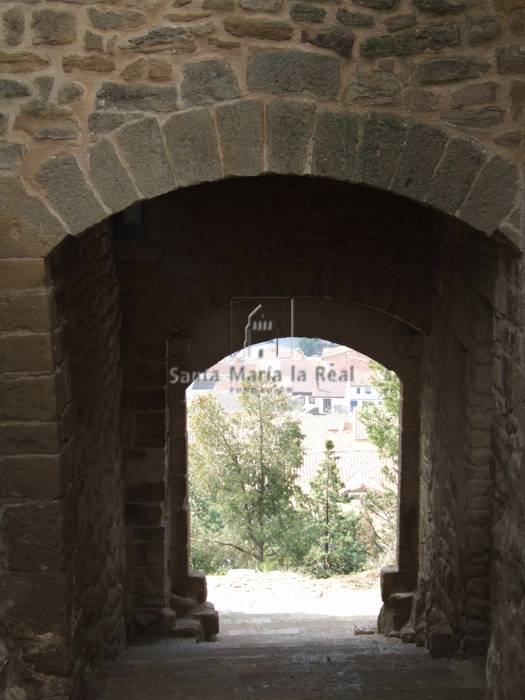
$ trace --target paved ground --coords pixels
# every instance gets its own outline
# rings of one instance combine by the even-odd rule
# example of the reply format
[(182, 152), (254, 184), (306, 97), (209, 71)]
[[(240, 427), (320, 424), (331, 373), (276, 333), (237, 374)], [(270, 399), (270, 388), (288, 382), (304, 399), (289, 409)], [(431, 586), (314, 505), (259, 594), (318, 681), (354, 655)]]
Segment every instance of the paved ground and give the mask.
[(209, 577), (210, 598), (221, 612), (221, 633), (217, 642), (200, 644), (187, 640), (161, 640), (131, 647), (121, 656), (118, 662), (92, 680), (90, 700), (229, 700), (236, 698), (250, 700), (311, 700), (315, 699), (374, 700), (482, 700), (482, 664), (431, 659), (424, 650), (376, 635), (354, 636), (355, 627), (373, 628), (379, 604), (377, 586), (369, 587), (375, 580), (365, 575), (357, 579), (317, 581), (292, 574), (255, 574), (251, 572), (233, 572), (229, 577)]

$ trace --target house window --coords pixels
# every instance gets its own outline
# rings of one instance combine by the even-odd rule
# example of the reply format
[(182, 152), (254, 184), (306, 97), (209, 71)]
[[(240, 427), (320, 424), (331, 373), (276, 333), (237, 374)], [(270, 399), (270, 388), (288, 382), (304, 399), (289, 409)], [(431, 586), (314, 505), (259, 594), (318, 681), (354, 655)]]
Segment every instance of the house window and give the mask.
[(365, 387), (365, 393), (367, 394), (371, 394), (372, 390), (371, 391), (371, 387)]
[(314, 404), (315, 402), (315, 398), (313, 396), (309, 396), (308, 399), (309, 404)]
[(323, 411), (326, 412), (331, 412), (331, 406), (332, 404), (331, 399), (327, 398), (324, 398), (323, 401)]
[(354, 367), (352, 364), (350, 367), (350, 380), (353, 384), (354, 380)]

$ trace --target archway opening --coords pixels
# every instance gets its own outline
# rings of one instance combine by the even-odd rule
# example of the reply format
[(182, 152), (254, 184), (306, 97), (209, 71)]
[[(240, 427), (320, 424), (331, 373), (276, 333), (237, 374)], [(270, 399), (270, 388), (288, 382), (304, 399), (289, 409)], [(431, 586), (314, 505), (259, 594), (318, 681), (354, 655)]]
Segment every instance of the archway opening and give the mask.
[[(190, 559), (192, 568), (206, 573), (209, 598), (221, 612), (221, 635), (231, 638), (252, 634), (312, 641), (317, 638), (375, 633), (380, 606), (379, 576), (382, 566), (397, 566), (398, 492), (401, 386), (396, 374), (359, 352), (342, 345), (317, 338), (284, 338), (246, 344), (196, 377), (186, 391), (190, 520)], [(261, 304), (248, 317), (249, 332), (256, 336), (272, 335), (273, 319), (266, 318)], [(173, 375), (175, 382), (194, 378)]]

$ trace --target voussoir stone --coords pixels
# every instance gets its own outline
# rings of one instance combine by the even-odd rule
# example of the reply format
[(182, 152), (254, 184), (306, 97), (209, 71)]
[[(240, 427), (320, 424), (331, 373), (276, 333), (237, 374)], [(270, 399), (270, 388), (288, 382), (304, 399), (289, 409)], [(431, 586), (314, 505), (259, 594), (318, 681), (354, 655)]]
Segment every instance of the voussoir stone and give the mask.
[(237, 98), (240, 94), (235, 75), (231, 66), (225, 59), (206, 59), (187, 63), (182, 66), (183, 78), (181, 89), (181, 97), (187, 105), (202, 105)]
[(227, 32), (235, 36), (282, 41), (292, 39), (294, 30), (292, 26), (284, 21), (238, 16), (233, 16), (227, 18), (224, 22), (224, 26)]
[(463, 80), (479, 78), (490, 68), (490, 64), (486, 61), (481, 59), (469, 57), (452, 57), (450, 58), (441, 58), (425, 60), (416, 66), (416, 79), (419, 84), (439, 84), (456, 82)]
[(120, 211), (139, 199), (138, 194), (129, 175), (118, 157), (112, 144), (108, 139), (102, 139), (89, 149), (89, 166), (91, 179), (105, 205), (114, 212)]
[(114, 133), (122, 154), (138, 188), (145, 197), (154, 197), (174, 189), (175, 183), (159, 124), (153, 116), (142, 119), (125, 124)]
[(218, 146), (218, 140), (214, 124), (209, 109), (202, 108), (172, 116), (164, 125), (163, 130), (174, 173), (177, 183), (181, 186), (186, 186), (208, 181), (214, 181), (222, 178), (222, 169)]
[(485, 153), (477, 146), (468, 140), (460, 138), (453, 138), (448, 142), (444, 153), (434, 173), (426, 200), (430, 204), (440, 210), (450, 214), (455, 214), (461, 206), (475, 177), (479, 171), (486, 158)]
[(103, 83), (96, 96), (96, 109), (117, 109), (125, 111), (142, 111), (169, 112), (177, 110), (177, 90), (176, 86), (140, 85), (129, 85), (118, 83), (108, 83)]
[(267, 104), (266, 125), (268, 149), (268, 166), (270, 171), (285, 174), (303, 174), (305, 168), (309, 141), (312, 135), (315, 118), (315, 105), (311, 102), (304, 102), (282, 99), (274, 99)]
[(519, 187), (519, 172), (516, 165), (507, 161), (499, 156), (494, 156), (483, 165), (459, 213), (459, 217), (475, 228), (486, 233), (493, 233), (504, 220), (512, 207)]
[(36, 179), (46, 191), (54, 207), (68, 226), (71, 233), (79, 233), (105, 218), (106, 214), (87, 182), (74, 156), (70, 154), (61, 154), (50, 158), (42, 164), (36, 175)]
[(339, 91), (340, 71), (340, 63), (338, 58), (311, 53), (292, 50), (269, 50), (256, 52), (249, 58), (248, 67), (248, 85), (250, 90), (260, 90), (275, 93), (299, 93), (306, 92), (315, 94), (319, 98), (332, 100), (336, 98)]
[(329, 112), (324, 112), (318, 115), (315, 128), (312, 167), (312, 174), (342, 180), (353, 181), (356, 169), (359, 135), (361, 123), (360, 118), (353, 115)]
[(73, 12), (66, 10), (47, 9), (35, 10), (32, 16), (33, 44), (65, 45), (75, 42), (77, 33), (77, 21), (76, 16)]
[(225, 176), (251, 176), (258, 175), (263, 172), (264, 124), (263, 103), (258, 100), (248, 100), (219, 106), (216, 111), (216, 117), (218, 128)]
[(388, 189), (395, 172), (404, 144), (406, 129), (406, 124), (395, 117), (377, 115), (365, 120), (358, 155), (357, 179), (361, 182), (382, 189)]
[(428, 125), (422, 124), (411, 124), (408, 129), (404, 148), (393, 180), (390, 189), (398, 194), (409, 197), (417, 201), (423, 201), (429, 188), (435, 168), (441, 157), (448, 139), (444, 132)]

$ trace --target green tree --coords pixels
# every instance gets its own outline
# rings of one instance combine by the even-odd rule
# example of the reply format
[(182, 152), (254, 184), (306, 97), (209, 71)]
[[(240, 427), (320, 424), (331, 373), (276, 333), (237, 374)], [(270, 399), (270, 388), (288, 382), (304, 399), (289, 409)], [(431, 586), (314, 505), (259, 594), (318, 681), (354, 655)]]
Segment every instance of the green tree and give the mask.
[(305, 356), (309, 356), (320, 355), (324, 347), (331, 347), (335, 344), (325, 340), (315, 338), (300, 338), (297, 346), (301, 349)]
[(366, 402), (361, 409), (360, 418), (366, 428), (370, 441), (377, 446), (380, 455), (384, 462), (382, 469), (384, 486), (383, 491), (371, 491), (366, 494), (364, 501), (365, 514), (372, 534), (373, 543), (377, 553), (388, 559), (393, 559), (395, 551), (397, 532), (399, 442), (400, 383), (396, 374), (376, 362), (372, 362), (372, 384), (377, 390), (381, 399), (380, 403)]
[[(302, 436), (298, 422), (293, 419), (286, 394), (272, 383), (248, 381), (243, 384), (239, 396), (240, 410), (234, 413), (227, 413), (213, 396), (208, 395), (195, 400), (190, 409), (190, 426), (191, 440), (189, 454), (191, 481), (191, 505), (194, 532), (207, 544), (234, 552), (246, 563), (277, 561), (285, 555), (287, 535), (294, 526), (295, 506), (301, 495), (295, 481), (303, 461)], [(199, 551), (199, 541), (193, 541), (194, 550)]]
[(338, 462), (333, 443), (329, 440), (325, 445), (325, 454), (317, 472), (310, 485), (311, 489), (307, 506), (310, 516), (310, 526), (311, 544), (306, 559), (306, 566), (317, 576), (328, 576), (334, 573), (350, 573), (362, 567), (368, 555), (367, 550), (360, 537), (358, 517), (352, 513), (343, 511), (343, 504), (348, 501), (343, 495), (344, 485), (340, 477)]

